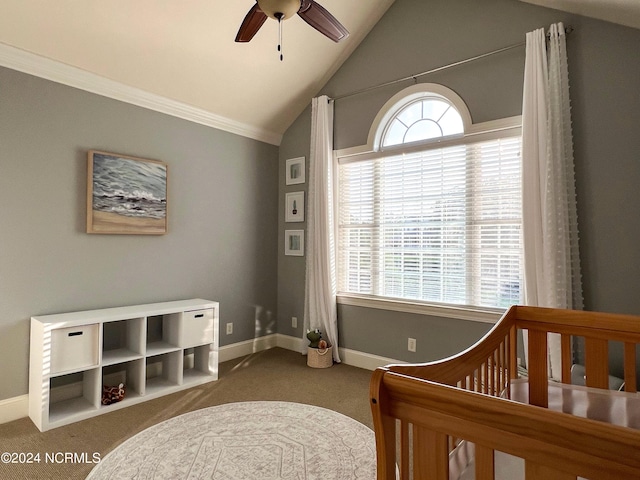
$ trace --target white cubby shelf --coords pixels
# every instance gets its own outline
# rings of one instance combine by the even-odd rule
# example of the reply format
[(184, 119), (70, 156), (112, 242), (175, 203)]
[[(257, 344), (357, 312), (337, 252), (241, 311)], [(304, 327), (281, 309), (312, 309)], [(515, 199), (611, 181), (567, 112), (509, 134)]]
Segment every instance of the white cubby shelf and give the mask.
[[(159, 303), (37, 316), (31, 318), (29, 390), (29, 416), (41, 432), (195, 386), (218, 379), (219, 313), (219, 302), (200, 299), (192, 299)], [(103, 386), (115, 386), (125, 384), (126, 393), (121, 401), (107, 405), (101, 404)]]

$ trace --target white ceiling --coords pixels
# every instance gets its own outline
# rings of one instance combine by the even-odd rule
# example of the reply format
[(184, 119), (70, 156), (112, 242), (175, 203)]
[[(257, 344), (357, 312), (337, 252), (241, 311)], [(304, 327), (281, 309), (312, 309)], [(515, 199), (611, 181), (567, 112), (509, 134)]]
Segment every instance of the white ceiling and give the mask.
[[(286, 130), (389, 8), (395, 0), (319, 0), (352, 34), (344, 41), (336, 45), (296, 16), (283, 24), (284, 61), (280, 63), (277, 50), (277, 21), (269, 19), (250, 43), (241, 44), (233, 42), (240, 24), (256, 0), (8, 0), (2, 0), (0, 11), (0, 65), (33, 74), (277, 145)], [(640, 28), (640, 0), (520, 0), (530, 3), (580, 14)]]

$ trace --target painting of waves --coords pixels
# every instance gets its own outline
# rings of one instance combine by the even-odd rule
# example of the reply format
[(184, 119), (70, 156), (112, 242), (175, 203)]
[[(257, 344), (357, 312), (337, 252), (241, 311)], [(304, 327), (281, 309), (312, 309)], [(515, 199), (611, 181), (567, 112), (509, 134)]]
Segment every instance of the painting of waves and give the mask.
[(167, 165), (161, 162), (90, 150), (88, 161), (87, 233), (126, 234), (164, 234), (167, 230)]

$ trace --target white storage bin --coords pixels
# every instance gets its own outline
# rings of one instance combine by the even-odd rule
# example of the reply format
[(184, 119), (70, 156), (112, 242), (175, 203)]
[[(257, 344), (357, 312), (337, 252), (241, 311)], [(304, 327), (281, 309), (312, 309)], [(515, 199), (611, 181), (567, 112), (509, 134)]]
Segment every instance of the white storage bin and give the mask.
[(51, 373), (54, 374), (62, 372), (81, 369), (98, 365), (99, 324), (89, 324), (80, 326), (56, 329), (52, 330), (51, 337)]
[(169, 331), (170, 343), (174, 344), (182, 348), (187, 348), (212, 343), (214, 340), (214, 309), (199, 310), (183, 312), (174, 316), (165, 317), (164, 329)]

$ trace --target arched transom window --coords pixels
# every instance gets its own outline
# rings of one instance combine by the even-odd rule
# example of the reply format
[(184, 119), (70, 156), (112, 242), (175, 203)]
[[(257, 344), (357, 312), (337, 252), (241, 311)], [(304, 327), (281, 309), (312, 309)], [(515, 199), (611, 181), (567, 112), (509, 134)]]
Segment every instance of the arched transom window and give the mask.
[(385, 147), (440, 138), (464, 133), (464, 126), (462, 118), (457, 109), (448, 100), (435, 96), (410, 101), (395, 114), (386, 126), (383, 137), (382, 146)]

